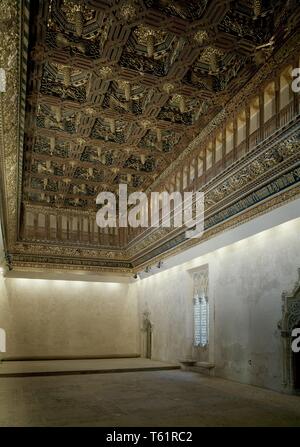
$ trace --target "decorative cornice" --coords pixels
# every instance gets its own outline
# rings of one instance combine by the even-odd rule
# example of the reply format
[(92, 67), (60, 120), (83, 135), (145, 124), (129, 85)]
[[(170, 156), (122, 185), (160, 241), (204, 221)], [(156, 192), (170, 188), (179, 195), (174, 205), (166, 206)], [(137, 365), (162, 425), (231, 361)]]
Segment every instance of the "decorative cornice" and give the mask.
[[(284, 204), (300, 198), (300, 184), (283, 193), (279, 193), (270, 199), (265, 199), (260, 205), (256, 206), (241, 214), (228, 220), (205, 232), (200, 242), (192, 239), (189, 240), (172, 248), (172, 247), (162, 253), (153, 256), (149, 259), (140, 260), (142, 261), (134, 266), (134, 272), (138, 272), (144, 269), (149, 263), (154, 265), (158, 262), (182, 252), (198, 244), (206, 241), (225, 231), (232, 229), (255, 218), (265, 214), (283, 205)], [(300, 176), (300, 169), (297, 174)]]
[[(241, 197), (254, 193), (260, 187), (285, 171), (295, 164), (299, 163), (300, 141), (298, 126), (297, 124), (292, 130), (286, 130), (285, 139), (281, 133), (279, 141), (277, 136), (267, 144), (261, 144), (258, 149), (251, 152), (245, 157), (237, 162), (234, 167), (230, 167), (204, 187), (205, 199), (205, 215), (206, 223), (213, 216), (230, 207), (235, 205)], [(169, 233), (167, 229), (160, 228), (147, 233), (128, 248), (127, 253), (129, 258), (137, 259), (137, 255), (141, 256), (151, 252), (160, 244), (164, 245), (164, 239)]]
[(61, 256), (65, 258), (76, 259), (94, 259), (105, 260), (110, 259), (118, 261), (118, 259), (123, 260), (125, 259), (123, 252), (115, 250), (94, 249), (80, 248), (69, 247), (64, 245), (51, 245), (48, 243), (43, 244), (41, 243), (33, 243), (27, 244), (19, 242), (13, 248), (12, 253), (18, 253), (26, 255), (39, 255), (42, 253), (46, 256)]

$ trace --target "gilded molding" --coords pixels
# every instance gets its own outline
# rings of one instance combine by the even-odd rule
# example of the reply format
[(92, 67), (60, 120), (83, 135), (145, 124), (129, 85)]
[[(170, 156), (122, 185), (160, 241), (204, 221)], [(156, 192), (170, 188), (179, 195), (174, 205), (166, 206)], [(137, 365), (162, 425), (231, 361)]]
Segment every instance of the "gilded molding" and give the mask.
[(282, 193), (273, 198), (268, 200), (265, 202), (234, 218), (229, 220), (222, 224), (204, 233), (204, 234), (200, 242), (192, 239), (187, 241), (181, 245), (151, 259), (134, 267), (133, 271), (138, 272), (144, 269), (150, 263), (151, 265), (182, 252), (200, 243), (202, 243), (214, 237), (218, 234), (234, 228), (255, 218), (265, 214), (283, 205), (284, 204), (300, 198), (300, 186), (297, 186), (284, 193)]
[(0, 94), (0, 151), (1, 173), (3, 180), (3, 189), (2, 193), (6, 204), (6, 209), (2, 210), (5, 224), (6, 242), (9, 246), (14, 243), (17, 237), (18, 183), (18, 172), (19, 128), (19, 97), (18, 93), (20, 88), (19, 81), (20, 70), (19, 65), (19, 51), (20, 45), (19, 20), (20, 14), (18, 2), (15, 0), (2, 0), (0, 6), (0, 67), (5, 69), (6, 77), (6, 91)]
[(18, 235), (19, 208), (21, 191), (23, 151), (23, 140), (25, 113), (26, 75), (29, 12), (28, 7), (28, 0), (21, 2), (14, 0), (2, 0), (0, 4), (0, 67), (6, 71), (6, 91), (0, 94), (0, 170), (3, 181), (2, 201), (5, 205), (2, 211), (5, 224), (5, 235), (6, 249), (10, 249), (17, 239)]

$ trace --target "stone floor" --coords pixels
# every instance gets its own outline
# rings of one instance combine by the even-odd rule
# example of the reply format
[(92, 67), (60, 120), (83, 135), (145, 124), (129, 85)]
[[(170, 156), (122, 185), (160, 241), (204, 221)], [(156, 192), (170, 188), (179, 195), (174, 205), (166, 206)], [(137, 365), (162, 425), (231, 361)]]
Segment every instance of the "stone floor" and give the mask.
[(40, 377), (28, 377), (0, 378), (0, 426), (107, 426), (111, 427), (138, 426), (292, 426), (300, 426), (300, 398), (223, 380), (218, 378), (203, 376), (197, 373), (175, 370), (173, 371), (149, 371), (137, 372)]
[(180, 368), (180, 366), (169, 363), (142, 358), (114, 358), (112, 359), (95, 359), (73, 360), (50, 360), (28, 361), (4, 361), (0, 363), (0, 377), (14, 376), (59, 375), (63, 374), (64, 375), (83, 373), (97, 373), (124, 372), (150, 370), (166, 370)]

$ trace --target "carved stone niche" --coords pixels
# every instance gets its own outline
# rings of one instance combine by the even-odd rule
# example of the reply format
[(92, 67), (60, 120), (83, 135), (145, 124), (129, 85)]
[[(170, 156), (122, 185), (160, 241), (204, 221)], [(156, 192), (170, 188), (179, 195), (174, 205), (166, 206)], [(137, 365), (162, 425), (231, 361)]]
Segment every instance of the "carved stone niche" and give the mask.
[(143, 317), (141, 330), (142, 334), (141, 341), (141, 355), (142, 357), (151, 359), (152, 355), (152, 350), (153, 344), (152, 337), (153, 325), (150, 319), (150, 312), (148, 311), (144, 311), (143, 313)]
[(299, 359), (296, 360), (296, 356), (300, 356), (300, 353), (297, 354), (293, 353), (291, 346), (293, 341), (292, 334), (292, 330), (296, 327), (300, 327), (300, 267), (298, 270), (298, 280), (295, 284), (293, 291), (291, 293), (283, 292), (282, 297), (283, 304), (282, 309), (283, 316), (282, 319), (278, 324), (278, 328), (280, 329), (282, 338), (283, 360), (283, 382), (286, 392), (299, 394), (300, 390), (298, 386), (296, 386), (296, 380), (299, 384), (299, 376), (300, 372), (299, 368)]

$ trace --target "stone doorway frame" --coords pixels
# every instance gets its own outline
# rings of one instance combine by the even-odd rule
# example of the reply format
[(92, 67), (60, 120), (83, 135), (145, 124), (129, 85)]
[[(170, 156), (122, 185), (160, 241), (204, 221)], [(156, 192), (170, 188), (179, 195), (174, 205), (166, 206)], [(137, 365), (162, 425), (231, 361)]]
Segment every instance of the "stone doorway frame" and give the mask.
[(277, 324), (281, 332), (282, 341), (283, 375), (283, 386), (288, 393), (293, 393), (298, 394), (294, 387), (293, 364), (293, 353), (291, 348), (292, 340), (291, 332), (300, 320), (300, 268), (298, 268), (298, 279), (291, 293), (284, 291), (282, 294), (282, 320)]

